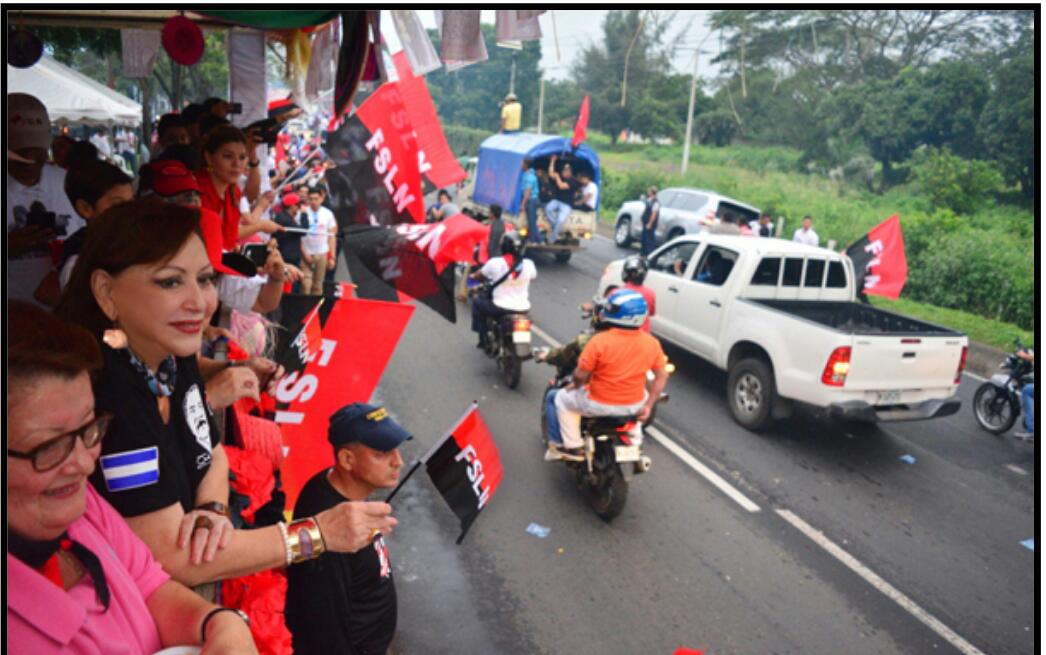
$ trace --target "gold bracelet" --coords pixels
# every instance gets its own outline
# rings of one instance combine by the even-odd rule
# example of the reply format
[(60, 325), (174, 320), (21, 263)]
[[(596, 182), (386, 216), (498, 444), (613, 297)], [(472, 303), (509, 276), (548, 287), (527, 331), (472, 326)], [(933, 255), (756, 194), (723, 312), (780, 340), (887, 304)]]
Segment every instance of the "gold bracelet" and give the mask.
[(317, 522), (314, 518), (304, 518), (293, 522), (287, 527), (292, 551), (292, 563), (298, 563), (313, 559), (317, 557), (326, 551), (325, 542)]
[(285, 565), (290, 566), (293, 561), (294, 546), (288, 532), (287, 524), (281, 521), (277, 523), (277, 525), (281, 533), (285, 549)]

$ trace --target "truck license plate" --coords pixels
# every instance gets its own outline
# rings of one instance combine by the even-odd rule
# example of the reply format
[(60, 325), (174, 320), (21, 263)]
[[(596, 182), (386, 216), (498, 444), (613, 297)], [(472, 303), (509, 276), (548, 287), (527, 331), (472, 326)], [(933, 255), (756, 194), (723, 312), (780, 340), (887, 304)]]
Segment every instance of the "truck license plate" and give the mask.
[(531, 343), (531, 331), (513, 331), (513, 343)]
[(878, 392), (878, 404), (896, 404), (900, 402), (901, 394), (901, 390), (890, 390), (886, 391), (882, 391)]
[(623, 462), (638, 461), (640, 457), (640, 449), (638, 445), (632, 445), (628, 446), (615, 446), (616, 459), (618, 463)]

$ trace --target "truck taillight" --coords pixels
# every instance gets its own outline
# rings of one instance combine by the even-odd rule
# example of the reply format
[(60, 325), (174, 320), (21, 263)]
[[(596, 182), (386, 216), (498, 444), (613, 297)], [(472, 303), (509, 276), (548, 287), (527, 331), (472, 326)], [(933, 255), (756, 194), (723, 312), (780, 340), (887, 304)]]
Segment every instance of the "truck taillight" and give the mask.
[(822, 383), (829, 386), (843, 386), (850, 368), (851, 346), (837, 347), (831, 354), (825, 366), (822, 376)]
[(968, 346), (963, 346), (959, 364), (954, 382), (957, 385), (961, 383), (961, 376), (964, 370), (967, 361), (968, 351)]

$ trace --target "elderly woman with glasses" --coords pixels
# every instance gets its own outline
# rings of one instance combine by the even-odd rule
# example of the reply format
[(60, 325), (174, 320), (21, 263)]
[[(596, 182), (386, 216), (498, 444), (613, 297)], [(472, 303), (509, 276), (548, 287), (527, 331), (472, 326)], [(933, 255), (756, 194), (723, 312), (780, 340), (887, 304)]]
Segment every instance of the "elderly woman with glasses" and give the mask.
[(101, 450), (101, 443), (113, 416), (95, 410), (89, 372), (102, 366), (101, 352), (89, 332), (63, 322), (30, 303), (8, 302), (7, 417), (7, 644), (11, 652), (45, 653), (150, 654), (171, 645), (203, 645), (203, 653), (256, 653), (248, 626), (238, 613), (210, 604), (170, 577), (118, 514), (87, 482)]
[(396, 523), (387, 504), (346, 502), (312, 517), (251, 530), (235, 530), (228, 519), (229, 465), (216, 428), (196, 359), (204, 330), (217, 306), (215, 261), (208, 257), (208, 243), (219, 237), (201, 233), (200, 211), (147, 198), (115, 207), (92, 220), (81, 255), (56, 312), (60, 316), (87, 329), (101, 344), (103, 366), (93, 385), (98, 407), (115, 415), (91, 484), (120, 512), (174, 579), (192, 586), (270, 569), (318, 557), (323, 551), (354, 552), (370, 544), (378, 532), (389, 532)]

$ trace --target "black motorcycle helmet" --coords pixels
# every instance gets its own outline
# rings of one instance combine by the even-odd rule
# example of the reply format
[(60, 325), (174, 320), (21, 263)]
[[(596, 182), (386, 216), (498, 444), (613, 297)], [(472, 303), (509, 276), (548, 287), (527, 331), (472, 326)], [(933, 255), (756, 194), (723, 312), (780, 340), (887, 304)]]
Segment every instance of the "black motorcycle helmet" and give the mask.
[(631, 255), (624, 261), (622, 272), (622, 279), (627, 283), (641, 285), (645, 279), (649, 267), (647, 261), (642, 257), (638, 255)]
[(502, 255), (508, 254), (516, 256), (522, 255), (523, 249), (523, 241), (518, 232), (514, 231), (506, 231), (501, 238), (500, 243), (500, 250)]

